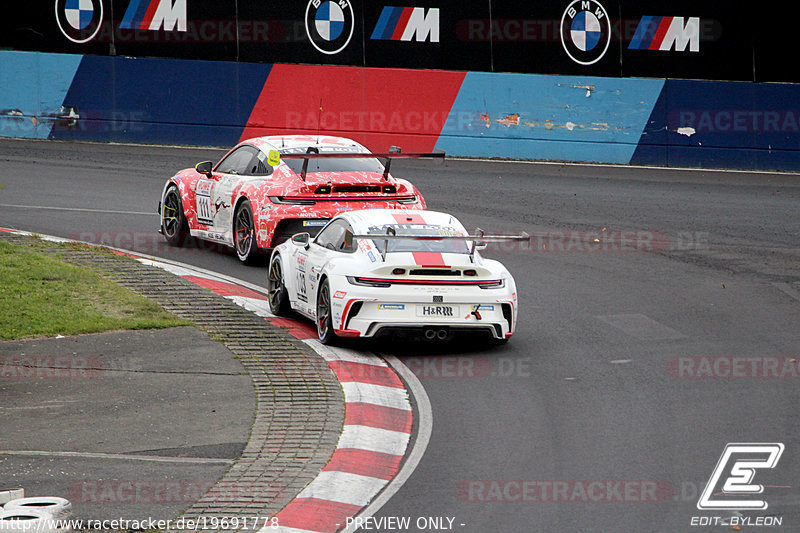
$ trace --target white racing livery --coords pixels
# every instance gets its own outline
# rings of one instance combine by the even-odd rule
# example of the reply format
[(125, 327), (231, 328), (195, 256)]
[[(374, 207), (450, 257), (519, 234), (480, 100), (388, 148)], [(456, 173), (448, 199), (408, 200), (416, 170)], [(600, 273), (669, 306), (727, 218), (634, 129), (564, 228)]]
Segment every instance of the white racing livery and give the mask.
[(497, 261), (482, 258), (478, 252), (488, 241), (529, 240), (528, 235), (508, 236), (470, 235), (456, 218), (448, 214), (425, 210), (375, 209), (344, 212), (332, 219), (312, 241), (308, 233), (299, 233), (273, 250), (268, 271), (269, 305), (275, 315), (284, 315), (294, 310), (315, 321), (320, 341), (328, 345), (338, 337), (372, 337), (380, 333), (420, 333), (428, 340), (446, 340), (457, 331), (481, 331), (496, 343), (506, 342), (515, 331), (518, 303), (514, 279), (505, 267)]

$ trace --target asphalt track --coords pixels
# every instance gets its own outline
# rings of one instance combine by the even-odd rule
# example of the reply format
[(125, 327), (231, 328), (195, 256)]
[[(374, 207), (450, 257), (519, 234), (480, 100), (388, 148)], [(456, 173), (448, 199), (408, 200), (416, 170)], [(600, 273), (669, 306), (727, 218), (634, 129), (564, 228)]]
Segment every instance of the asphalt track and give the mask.
[[(414, 474), (368, 525), (380, 531), (396, 530), (397, 523), (377, 520), (409, 518), (411, 530), (432, 530), (441, 516), (443, 526), (466, 532), (575, 531), (701, 531), (689, 525), (692, 517), (728, 514), (697, 511), (697, 499), (727, 442), (782, 442), (787, 448), (775, 469), (756, 471), (770, 509), (745, 515), (779, 516), (787, 532), (799, 528), (800, 418), (797, 413), (800, 346), (800, 181), (799, 176), (545, 164), (451, 161), (442, 164), (397, 161), (392, 173), (412, 179), (426, 197), (429, 208), (454, 213), (469, 229), (477, 226), (492, 232), (525, 230), (535, 236), (531, 247), (488, 251), (486, 255), (503, 261), (517, 279), (521, 308), (517, 334), (500, 349), (461, 344), (440, 346), (370, 345), (363, 348), (399, 356), (422, 381), (433, 408), (433, 430), (429, 446)], [(0, 225), (107, 244), (181, 261), (263, 285), (264, 269), (241, 266), (231, 252), (166, 248), (157, 232), (156, 206), (164, 180), (171, 172), (222, 155), (218, 150), (0, 140)], [(764, 362), (776, 359), (798, 371), (781, 377), (747, 377), (764, 375)]]

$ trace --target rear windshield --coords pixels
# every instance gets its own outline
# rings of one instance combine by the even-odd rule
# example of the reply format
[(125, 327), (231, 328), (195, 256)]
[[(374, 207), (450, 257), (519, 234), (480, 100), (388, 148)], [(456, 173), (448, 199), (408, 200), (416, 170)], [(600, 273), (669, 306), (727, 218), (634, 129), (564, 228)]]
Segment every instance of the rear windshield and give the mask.
[[(428, 252), (451, 253), (469, 254), (470, 250), (469, 242), (465, 240), (388, 240), (388, 252)], [(391, 227), (399, 235), (440, 236), (447, 236), (464, 235), (461, 231), (454, 227), (425, 225), (386, 225), (379, 227), (370, 227), (366, 233), (370, 235), (386, 235), (387, 228)], [(387, 241), (376, 238), (372, 241), (378, 249), (382, 251)]]
[[(368, 172), (381, 173), (384, 171), (384, 167), (378, 159), (367, 157), (353, 157), (355, 158), (309, 159), (307, 173), (322, 172)], [(300, 174), (302, 171), (304, 159), (291, 159), (285, 158), (281, 160), (286, 163), (295, 173)], [(305, 149), (298, 152), (288, 150), (282, 153), (304, 153)], [(322, 150), (321, 153), (334, 153), (333, 151), (327, 150)], [(349, 149), (347, 153), (357, 153)], [(344, 151), (338, 151), (335, 153), (341, 153)]]

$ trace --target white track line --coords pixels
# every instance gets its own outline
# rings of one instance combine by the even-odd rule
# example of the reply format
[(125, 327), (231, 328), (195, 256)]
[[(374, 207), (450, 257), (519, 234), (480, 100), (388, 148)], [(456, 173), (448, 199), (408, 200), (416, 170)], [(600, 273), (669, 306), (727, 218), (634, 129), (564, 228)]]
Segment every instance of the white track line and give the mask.
[(41, 456), (62, 457), (96, 459), (106, 459), (136, 461), (172, 463), (201, 463), (199, 464), (211, 463), (232, 464), (234, 461), (230, 459), (214, 458), (169, 457), (163, 456), (153, 456), (126, 454), (96, 453), (84, 452), (56, 451), (15, 450), (0, 450), (0, 456)]
[(64, 207), (52, 206), (41, 206), (12, 204), (0, 204), (0, 207), (13, 208), (49, 210), (70, 211), (100, 213), (117, 214), (136, 215), (153, 215), (157, 216), (159, 215), (156, 211), (150, 212), (128, 211), (120, 210), (107, 210), (87, 208)]

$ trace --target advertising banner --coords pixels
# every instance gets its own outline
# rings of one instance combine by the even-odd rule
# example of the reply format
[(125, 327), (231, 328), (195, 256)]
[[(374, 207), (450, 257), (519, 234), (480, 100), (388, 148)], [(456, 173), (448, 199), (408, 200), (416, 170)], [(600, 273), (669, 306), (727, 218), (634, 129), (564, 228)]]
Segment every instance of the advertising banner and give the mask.
[(649, 77), (753, 81), (753, 39), (754, 25), (747, 17), (743, 17), (740, 10), (728, 8), (722, 10), (718, 2), (690, 0), (677, 0), (667, 3), (648, 0), (621, 0), (620, 34), (622, 75), (626, 77)]
[(490, 15), (489, 4), (480, 2), (464, 2), (452, 0), (394, 1), (369, 2), (364, 5), (364, 29), (365, 65), (371, 67), (389, 67), (458, 70), (491, 70), (491, 43), (487, 40), (476, 39), (471, 41), (464, 38), (461, 32), (464, 21), (487, 19)]

